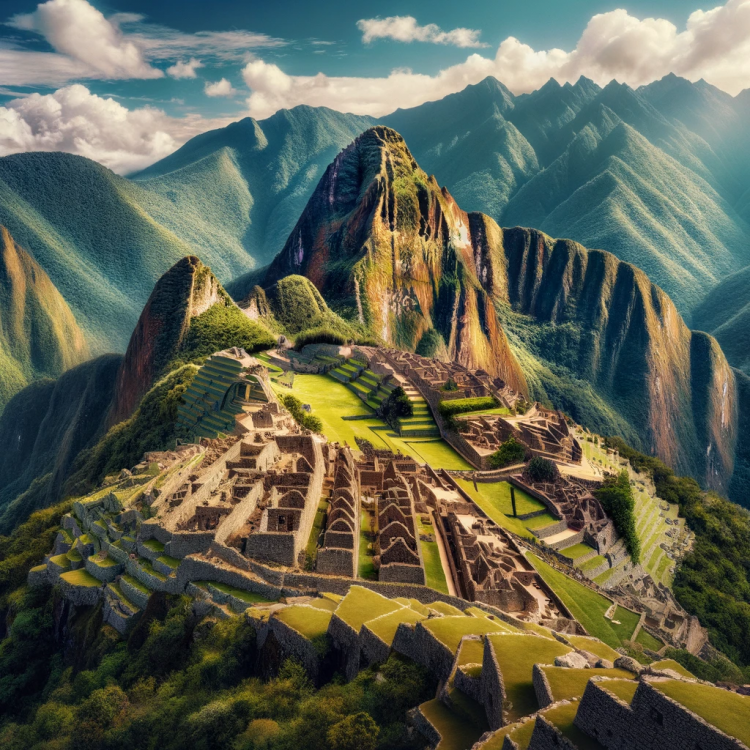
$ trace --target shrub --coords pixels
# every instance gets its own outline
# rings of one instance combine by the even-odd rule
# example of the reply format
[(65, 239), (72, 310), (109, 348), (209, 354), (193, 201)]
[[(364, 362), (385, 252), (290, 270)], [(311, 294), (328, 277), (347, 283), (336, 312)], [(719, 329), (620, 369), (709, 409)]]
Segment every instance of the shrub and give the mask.
[(512, 437), (511, 437), (503, 443), (498, 450), (489, 457), (489, 463), (492, 469), (500, 468), (524, 461), (526, 456), (526, 446)]
[(479, 397), (441, 401), (439, 407), (440, 414), (447, 418), (458, 414), (479, 411), (496, 408), (499, 404), (498, 400), (493, 396)]
[(534, 482), (546, 482), (550, 483), (555, 481), (558, 476), (558, 471), (556, 465), (551, 461), (539, 456), (534, 456), (528, 464), (525, 474)]
[(399, 386), (382, 402), (377, 412), (378, 415), (392, 427), (397, 430), (399, 429), (398, 419), (412, 416), (413, 412), (413, 406), (403, 388)]
[(635, 564), (640, 561), (640, 542), (636, 530), (636, 525), (634, 512), (635, 504), (627, 471), (623, 470), (617, 477), (606, 479), (602, 487), (598, 489), (594, 493), (604, 509), (612, 518), (618, 533), (624, 538), (626, 546)]
[(332, 750), (374, 750), (376, 746), (379, 732), (379, 727), (368, 713), (360, 712), (353, 715), (348, 716), (332, 726), (329, 730), (327, 735), (329, 744)]
[(441, 390), (448, 392), (454, 392), (458, 390), (458, 386), (456, 382), (451, 377), (442, 385)]
[(304, 410), (302, 403), (298, 398), (291, 394), (286, 394), (281, 396), (282, 403), (290, 413), (297, 423), (305, 428), (317, 433), (322, 432), (323, 424), (320, 418), (309, 413)]

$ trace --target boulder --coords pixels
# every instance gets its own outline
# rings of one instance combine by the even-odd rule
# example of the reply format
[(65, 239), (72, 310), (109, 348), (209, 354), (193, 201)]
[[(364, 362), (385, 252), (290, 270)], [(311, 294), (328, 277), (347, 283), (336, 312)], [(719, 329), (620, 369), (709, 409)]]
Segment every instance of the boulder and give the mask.
[(570, 668), (589, 668), (590, 666), (589, 661), (581, 653), (575, 652), (571, 652), (569, 653), (555, 658), (554, 666)]

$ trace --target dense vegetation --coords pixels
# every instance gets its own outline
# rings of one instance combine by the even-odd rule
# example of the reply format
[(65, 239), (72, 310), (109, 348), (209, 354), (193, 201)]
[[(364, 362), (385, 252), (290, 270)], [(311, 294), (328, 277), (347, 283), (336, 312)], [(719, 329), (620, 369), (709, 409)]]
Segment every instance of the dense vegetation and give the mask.
[(527, 450), (525, 445), (512, 436), (502, 444), (499, 449), (492, 454), (489, 458), (489, 463), (492, 469), (496, 469), (522, 462), (525, 460)]
[(478, 397), (448, 400), (441, 401), (439, 407), (440, 414), (445, 417), (450, 417), (459, 414), (472, 412), (496, 408), (499, 404), (498, 400), (493, 396)]
[(399, 419), (413, 416), (413, 406), (402, 387), (398, 386), (391, 393), (381, 404), (376, 413), (388, 424), (396, 430), (399, 430)]
[(554, 482), (558, 476), (558, 470), (555, 464), (551, 460), (538, 456), (534, 456), (529, 462), (524, 473), (534, 482)]
[(33, 514), (11, 537), (0, 537), (0, 623), (9, 625), (0, 646), (0, 745), (5, 749), (105, 750), (124, 747), (210, 750), (292, 749), (304, 746), (313, 750), (350, 750), (413, 747), (406, 730), (405, 710), (433, 696), (436, 687), (423, 669), (394, 656), (382, 667), (365, 670), (349, 685), (333, 673), (327, 685), (315, 690), (300, 666), (290, 660), (280, 665), (258, 658), (254, 632), (243, 617), (218, 621), (196, 617), (188, 598), (153, 594), (139, 622), (124, 641), (102, 621), (101, 606), (82, 608), (73, 614), (53, 588), (28, 590), (23, 584), (28, 571), (51, 548), (65, 504)]
[(623, 470), (615, 477), (610, 477), (606, 479), (601, 487), (594, 492), (605, 510), (612, 518), (618, 533), (624, 538), (627, 549), (632, 559), (633, 563), (638, 564), (640, 560), (640, 541), (636, 530), (635, 509), (635, 504), (627, 471)]
[(679, 477), (659, 459), (635, 451), (618, 438), (607, 438), (607, 446), (615, 448), (638, 470), (652, 474), (658, 496), (671, 503), (677, 503), (690, 528), (696, 535), (694, 547), (679, 565), (673, 588), (677, 599), (688, 612), (697, 616), (710, 632), (712, 643), (738, 664), (747, 668), (750, 664), (750, 512), (712, 492), (704, 492), (693, 478)]
[(323, 429), (323, 424), (319, 417), (313, 415), (305, 410), (301, 401), (295, 396), (291, 394), (282, 394), (280, 397), (283, 404), (298, 424), (305, 428), (317, 433), (321, 433)]

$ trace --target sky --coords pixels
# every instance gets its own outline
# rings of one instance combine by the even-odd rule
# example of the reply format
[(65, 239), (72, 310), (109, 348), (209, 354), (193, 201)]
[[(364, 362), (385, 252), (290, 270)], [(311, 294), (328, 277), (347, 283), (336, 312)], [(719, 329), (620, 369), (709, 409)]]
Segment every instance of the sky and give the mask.
[(62, 150), (95, 159), (118, 173), (130, 173), (165, 157), (194, 135), (247, 116), (264, 119), (280, 109), (306, 104), (379, 117), (399, 107), (410, 107), (445, 96), (493, 74), (517, 94), (533, 91), (552, 77), (562, 83), (586, 76), (603, 85), (614, 79), (637, 88), (672, 72), (694, 81), (704, 79), (733, 96), (750, 87), (750, 0), (708, 0), (630, 0), (626, 2), (590, 0), (470, 0), (460, 3), (382, 0), (376, 4), (337, 0), (107, 0), (1, 0), (0, 5), (0, 156), (30, 150)]

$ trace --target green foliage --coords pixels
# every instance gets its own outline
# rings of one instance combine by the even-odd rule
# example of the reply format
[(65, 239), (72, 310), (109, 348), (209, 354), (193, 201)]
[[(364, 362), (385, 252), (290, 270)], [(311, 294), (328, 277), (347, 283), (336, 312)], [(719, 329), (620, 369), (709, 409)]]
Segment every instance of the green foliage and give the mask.
[(658, 496), (671, 503), (677, 503), (695, 537), (693, 549), (685, 556), (678, 568), (673, 589), (680, 604), (690, 613), (696, 615), (709, 631), (712, 643), (741, 667), (750, 667), (750, 571), (747, 564), (750, 559), (750, 512), (712, 492), (704, 492), (693, 478), (676, 476), (673, 471), (657, 458), (637, 452), (618, 438), (607, 438), (607, 446), (618, 450), (621, 456), (628, 459), (636, 470), (651, 473)]
[(324, 328), (316, 328), (304, 332), (295, 337), (295, 350), (299, 351), (306, 346), (310, 344), (317, 344), (319, 343), (337, 345), (342, 345), (346, 344), (347, 340), (345, 336), (337, 332)]
[(331, 750), (376, 750), (379, 727), (369, 714), (364, 711), (348, 716), (335, 724), (328, 730), (327, 737)]
[(177, 409), (181, 397), (194, 378), (199, 368), (193, 365), (185, 365), (171, 372), (154, 386), (145, 396), (135, 413), (128, 419), (112, 427), (102, 439), (91, 449), (81, 452), (74, 463), (73, 472), (65, 487), (66, 492), (79, 495), (92, 490), (106, 475), (136, 464), (147, 450), (165, 450), (176, 438)]
[(626, 546), (634, 564), (638, 564), (640, 560), (640, 541), (636, 531), (635, 504), (627, 470), (623, 470), (614, 478), (607, 478), (601, 487), (594, 492), (605, 510), (612, 518), (618, 533), (624, 538)]
[(402, 387), (398, 386), (391, 393), (381, 404), (377, 412), (380, 417), (388, 424), (395, 429), (399, 430), (399, 419), (413, 416), (413, 406), (407, 395)]
[(455, 381), (451, 377), (442, 385), (441, 390), (448, 392), (454, 392), (458, 390), (458, 386)]
[(663, 655), (663, 659), (673, 659), (699, 679), (712, 682), (725, 681), (739, 684), (747, 680), (746, 675), (725, 657), (718, 655), (709, 660), (700, 658), (683, 649), (667, 648)]
[(532, 481), (537, 482), (554, 482), (558, 476), (558, 471), (556, 465), (548, 459), (538, 456), (534, 456), (530, 461), (525, 472)]
[(441, 358), (447, 355), (447, 348), (443, 337), (435, 328), (429, 328), (422, 336), (416, 348), (416, 353), (422, 356), (430, 358)]
[(489, 463), (492, 469), (496, 469), (522, 462), (525, 460), (527, 450), (525, 445), (512, 436), (502, 444), (498, 450), (489, 457)]
[(323, 424), (320, 418), (305, 411), (302, 402), (295, 396), (291, 394), (282, 394), (281, 399), (283, 404), (290, 413), (297, 423), (305, 428), (317, 433), (321, 433), (323, 429)]
[(441, 415), (447, 418), (460, 414), (496, 408), (499, 404), (498, 400), (493, 396), (479, 397), (449, 400), (440, 402), (439, 409)]
[(171, 370), (180, 364), (199, 361), (218, 351), (234, 346), (241, 347), (250, 353), (274, 347), (277, 341), (260, 323), (250, 320), (237, 306), (216, 304), (201, 314), (191, 319), (190, 326), (175, 361), (169, 364), (167, 369)]

